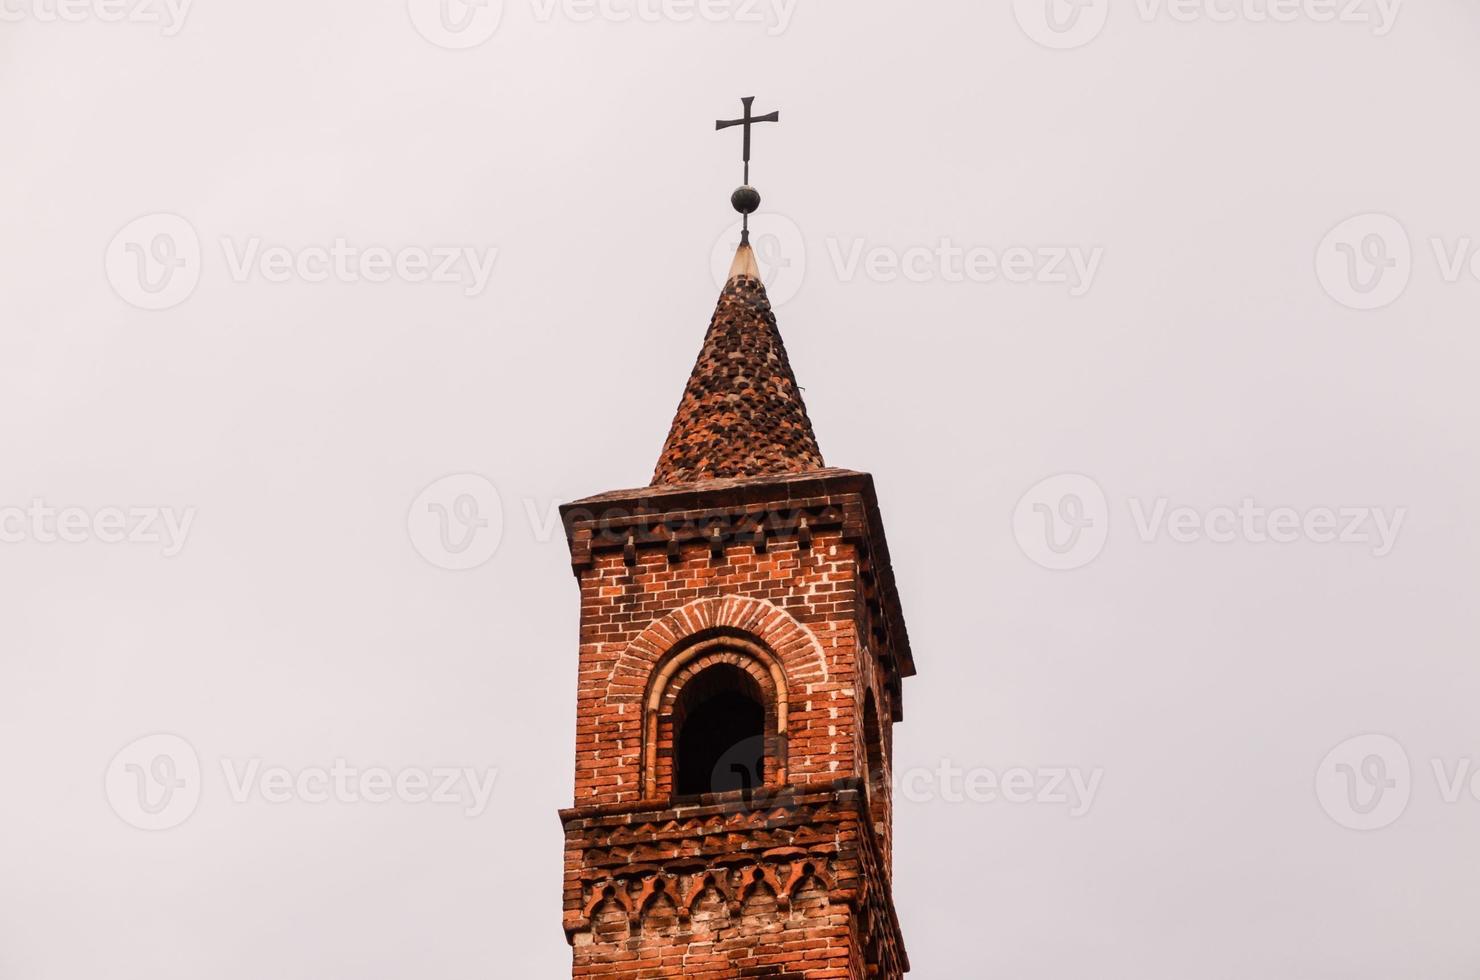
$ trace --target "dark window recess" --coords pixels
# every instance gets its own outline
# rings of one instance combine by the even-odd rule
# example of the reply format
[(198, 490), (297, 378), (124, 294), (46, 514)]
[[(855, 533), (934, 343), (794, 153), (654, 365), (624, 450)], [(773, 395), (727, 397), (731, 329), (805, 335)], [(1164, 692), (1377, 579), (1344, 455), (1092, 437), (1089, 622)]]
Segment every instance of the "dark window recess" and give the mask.
[(683, 796), (757, 789), (765, 784), (765, 713), (755, 681), (743, 671), (728, 665), (715, 665), (692, 680), (680, 698), (684, 702), (677, 746), (676, 794)]

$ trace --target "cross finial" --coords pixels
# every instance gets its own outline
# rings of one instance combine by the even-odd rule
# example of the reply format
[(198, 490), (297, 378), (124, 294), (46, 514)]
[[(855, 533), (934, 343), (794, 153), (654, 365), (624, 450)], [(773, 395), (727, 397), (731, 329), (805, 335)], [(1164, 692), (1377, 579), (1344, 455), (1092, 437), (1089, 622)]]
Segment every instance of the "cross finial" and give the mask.
[(750, 166), (753, 124), (763, 122), (779, 122), (779, 110), (760, 116), (752, 115), (752, 107), (755, 97), (743, 97), (744, 116), (740, 119), (716, 121), (716, 131), (743, 125), (743, 148), (744, 184), (732, 194), (732, 204), (743, 217), (742, 245), (749, 243), (748, 222), (749, 215), (759, 208), (760, 195), (750, 184)]

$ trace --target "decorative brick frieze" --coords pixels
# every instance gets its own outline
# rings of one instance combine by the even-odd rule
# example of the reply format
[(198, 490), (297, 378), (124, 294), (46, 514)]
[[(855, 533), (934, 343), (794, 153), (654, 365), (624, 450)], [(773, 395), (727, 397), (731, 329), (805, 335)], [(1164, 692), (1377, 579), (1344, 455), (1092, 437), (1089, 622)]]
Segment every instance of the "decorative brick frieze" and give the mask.
[[(867, 805), (864, 795), (844, 780), (820, 792), (785, 790), (711, 797), (692, 806), (653, 810), (607, 807), (574, 808), (561, 812), (567, 839), (565, 929), (576, 951), (577, 976), (644, 976), (608, 969), (622, 953), (637, 953), (682, 947), (687, 966), (716, 970), (712, 976), (765, 976), (737, 971), (768, 965), (797, 970), (800, 977), (827, 976), (809, 971), (807, 951), (826, 953), (845, 970), (839, 977), (899, 977), (908, 967), (877, 843), (867, 829)], [(773, 940), (790, 933), (817, 939)], [(588, 972), (580, 973), (582, 957), (589, 957)]]

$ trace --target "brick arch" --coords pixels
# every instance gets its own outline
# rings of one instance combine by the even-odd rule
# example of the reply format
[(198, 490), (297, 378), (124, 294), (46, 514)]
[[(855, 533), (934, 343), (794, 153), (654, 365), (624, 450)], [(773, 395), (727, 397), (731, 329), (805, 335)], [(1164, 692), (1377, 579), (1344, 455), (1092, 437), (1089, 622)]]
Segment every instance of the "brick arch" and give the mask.
[[(658, 797), (658, 720), (671, 679), (689, 663), (722, 647), (756, 666), (744, 668), (773, 692), (774, 724), (768, 708), (768, 732), (776, 735), (776, 773), (785, 781), (785, 727), (792, 691), (829, 679), (827, 665), (820, 643), (810, 630), (774, 603), (754, 597), (727, 596), (696, 599), (653, 621), (629, 643), (618, 658), (612, 675), (614, 683), (630, 683), (629, 678), (644, 678), (642, 776), (645, 798)], [(705, 641), (716, 641), (711, 649)]]
[[(760, 693), (765, 715), (765, 750), (767, 786), (783, 786), (787, 780), (787, 760), (789, 691), (781, 664), (769, 650), (731, 633), (719, 633), (681, 647), (652, 675), (644, 708), (644, 790), (649, 799), (669, 795), (675, 788), (675, 757), (678, 732), (683, 721), (675, 715), (687, 685), (717, 665), (728, 665), (744, 672)], [(666, 757), (661, 754), (662, 745), (672, 750)]]
[(697, 635), (716, 631), (729, 630), (748, 635), (779, 657), (789, 677), (817, 674), (826, 680), (826, 667), (821, 646), (811, 631), (783, 609), (768, 600), (753, 597), (723, 596), (696, 599), (656, 619), (629, 643), (618, 659), (616, 670), (618, 676), (636, 671), (646, 676), (661, 658)]

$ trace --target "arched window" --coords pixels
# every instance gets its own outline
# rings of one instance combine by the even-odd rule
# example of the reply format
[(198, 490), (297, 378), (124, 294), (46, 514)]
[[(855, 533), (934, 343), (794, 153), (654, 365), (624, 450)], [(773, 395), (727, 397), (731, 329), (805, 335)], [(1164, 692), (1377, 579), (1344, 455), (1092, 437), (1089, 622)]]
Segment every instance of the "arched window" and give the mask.
[(677, 796), (759, 789), (765, 784), (766, 726), (765, 696), (756, 680), (745, 669), (726, 663), (717, 663), (702, 670), (685, 684), (674, 707), (675, 758), (674, 789)]
[(644, 710), (643, 763), (644, 798), (655, 801), (699, 794), (732, 792), (784, 786), (788, 781), (788, 701), (786, 676), (773, 652), (737, 631), (716, 632), (670, 651), (649, 676)]

